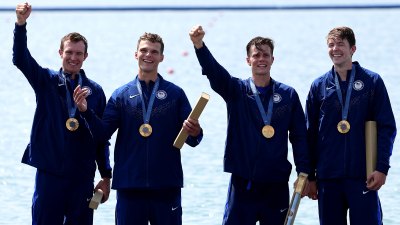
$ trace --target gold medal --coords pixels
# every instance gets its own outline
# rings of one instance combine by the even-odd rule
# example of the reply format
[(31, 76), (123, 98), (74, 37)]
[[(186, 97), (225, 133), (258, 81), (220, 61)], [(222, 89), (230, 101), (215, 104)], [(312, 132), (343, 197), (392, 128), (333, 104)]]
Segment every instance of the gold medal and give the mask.
[(275, 132), (273, 127), (270, 125), (265, 125), (262, 129), (262, 133), (264, 137), (268, 138), (272, 138), (273, 137)]
[(79, 123), (77, 119), (73, 118), (69, 118), (66, 122), (66, 128), (70, 131), (74, 131), (78, 129), (79, 125)]
[(152, 128), (150, 124), (142, 124), (139, 129), (139, 133), (144, 137), (147, 137), (151, 135), (152, 133)]
[(338, 131), (343, 134), (348, 133), (350, 129), (350, 125), (348, 121), (346, 120), (342, 120), (338, 123), (337, 127)]

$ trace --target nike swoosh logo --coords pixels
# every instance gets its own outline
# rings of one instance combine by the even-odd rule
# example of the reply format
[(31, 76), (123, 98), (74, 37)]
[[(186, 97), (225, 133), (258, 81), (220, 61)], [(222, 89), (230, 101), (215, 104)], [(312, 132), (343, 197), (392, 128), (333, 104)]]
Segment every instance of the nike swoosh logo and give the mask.
[(88, 203), (90, 200), (91, 202), (91, 198), (87, 198)]
[(281, 213), (287, 210), (289, 208), (284, 208), (286, 209), (281, 209), (280, 211)]
[(129, 98), (131, 98), (131, 99), (139, 95), (140, 94), (136, 94), (134, 95), (130, 95)]
[(176, 207), (172, 207), (172, 211), (174, 211), (180, 207), (178, 206)]
[(370, 190), (366, 190), (368, 191), (363, 191), (363, 193), (364, 195), (368, 193)]
[(329, 90), (335, 87), (336, 86), (330, 86), (332, 87), (327, 87), (326, 90)]

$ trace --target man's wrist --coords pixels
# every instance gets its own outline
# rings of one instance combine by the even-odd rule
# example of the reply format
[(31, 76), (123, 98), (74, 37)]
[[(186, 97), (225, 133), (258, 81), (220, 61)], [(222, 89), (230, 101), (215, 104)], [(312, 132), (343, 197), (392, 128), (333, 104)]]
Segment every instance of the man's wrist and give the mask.
[(196, 43), (194, 43), (194, 47), (197, 49), (199, 49), (203, 47), (203, 41)]
[(18, 26), (22, 26), (26, 24), (26, 20), (22, 21), (18, 20), (15, 22)]

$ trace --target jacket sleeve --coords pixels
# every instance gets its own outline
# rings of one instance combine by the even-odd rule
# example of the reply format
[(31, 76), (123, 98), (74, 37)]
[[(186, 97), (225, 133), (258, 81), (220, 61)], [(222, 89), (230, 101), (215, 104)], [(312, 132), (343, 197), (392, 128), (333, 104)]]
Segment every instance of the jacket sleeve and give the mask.
[(375, 90), (372, 92), (373, 102), (374, 117), (377, 123), (377, 161), (376, 170), (381, 172), (387, 175), (388, 171), (390, 167), (390, 157), (392, 153), (394, 141), (397, 133), (395, 120), (390, 101), (386, 88), (383, 81), (379, 75), (376, 80)]
[(315, 180), (316, 165), (317, 159), (317, 152), (318, 134), (319, 106), (318, 96), (317, 88), (314, 82), (311, 87), (307, 97), (305, 110), (307, 130), (307, 141), (309, 150), (310, 158), (310, 173), (308, 179), (311, 180)]
[[(112, 169), (111, 167), (109, 158), (110, 154), (109, 148), (110, 144), (109, 141), (105, 142), (104, 141), (100, 141), (97, 147), (96, 156), (96, 162), (100, 173), (102, 178), (111, 178), (112, 176)], [(99, 103), (96, 111), (97, 113), (95, 114), (99, 117), (102, 117), (104, 109), (105, 109), (106, 102), (106, 98), (104, 93), (102, 89), (100, 87), (100, 95), (98, 100), (97, 100)]]
[(106, 143), (111, 137), (114, 132), (115, 132), (119, 125), (119, 108), (120, 108), (115, 96), (115, 93), (113, 93), (108, 102), (102, 114), (102, 116), (97, 114), (94, 109), (88, 108), (85, 112), (81, 113), (85, 120), (89, 125), (91, 129), (92, 134), (97, 142)]
[(310, 174), (310, 156), (307, 141), (306, 122), (303, 109), (299, 98), (297, 93), (294, 90), (292, 93), (291, 99), (293, 99), (293, 106), (289, 130), (289, 139), (292, 144), (293, 150), (294, 161), (296, 166), (296, 170), (298, 173), (302, 172)]
[(112, 169), (110, 163), (109, 157), (110, 153), (109, 148), (110, 145), (108, 141), (107, 144), (99, 144), (97, 149), (96, 156), (96, 161), (100, 174), (102, 178), (111, 178), (112, 176)]
[[(181, 90), (180, 101), (180, 106), (179, 119), (183, 124), (183, 122), (189, 115), (192, 109), (190, 105), (189, 101), (186, 95), (183, 90)], [(186, 143), (190, 146), (193, 147), (197, 146), (201, 141), (203, 137), (203, 131), (202, 129), (200, 133), (198, 136), (194, 137), (189, 135), (185, 142)]]
[(45, 78), (44, 74), (47, 70), (42, 68), (35, 60), (31, 55), (28, 49), (27, 44), (27, 35), (26, 24), (20, 25), (15, 24), (13, 44), (13, 56), (12, 60), (14, 65), (23, 73), (34, 90), (39, 90), (41, 84)]
[(202, 74), (207, 76), (209, 80), (212, 89), (216, 92), (226, 101), (233, 96), (234, 96), (234, 92), (237, 92), (241, 90), (234, 84), (238, 84), (237, 79), (231, 76), (225, 68), (218, 63), (209, 50), (205, 44), (199, 49), (195, 49), (196, 55), (200, 64), (202, 68)]
[(203, 137), (203, 131), (201, 128), (201, 131), (199, 135), (195, 137), (191, 136), (188, 136), (187, 140), (186, 141), (186, 142), (189, 146), (194, 147), (198, 145), (201, 141)]

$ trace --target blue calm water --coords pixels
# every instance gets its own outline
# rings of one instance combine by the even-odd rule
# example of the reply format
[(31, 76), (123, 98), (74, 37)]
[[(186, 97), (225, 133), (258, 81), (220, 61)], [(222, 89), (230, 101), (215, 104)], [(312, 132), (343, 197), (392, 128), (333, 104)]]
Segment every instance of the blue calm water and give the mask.
[[(88, 76), (102, 85), (107, 96), (116, 88), (133, 79), (137, 71), (137, 63), (134, 57), (137, 39), (144, 32), (158, 33), (163, 37), (165, 44), (165, 60), (161, 63), (159, 72), (167, 79), (183, 87), (193, 105), (203, 91), (210, 94), (211, 98), (200, 119), (205, 135), (201, 144), (193, 149), (185, 145), (181, 150), (185, 177), (185, 187), (183, 191), (183, 224), (188, 225), (216, 225), (221, 223), (225, 201), (229, 175), (223, 172), (222, 163), (226, 129), (226, 116), (225, 105), (221, 97), (211, 90), (207, 79), (201, 73), (188, 33), (193, 25), (202, 24), (206, 32), (205, 42), (219, 62), (235, 76), (245, 78), (250, 77), (250, 68), (245, 61), (245, 45), (254, 36), (269, 36), (276, 41), (275, 60), (272, 70), (273, 78), (296, 88), (304, 106), (307, 93), (312, 81), (331, 67), (331, 62), (327, 54), (325, 36), (331, 27), (346, 25), (352, 27), (356, 33), (357, 43), (357, 50), (353, 58), (363, 66), (377, 72), (383, 77), (390, 96), (396, 119), (399, 124), (400, 100), (399, 78), (400, 60), (398, 53), (400, 46), (400, 32), (397, 25), (400, 20), (400, 9), (381, 10), (262, 11), (170, 11), (54, 12), (33, 12), (28, 22), (28, 44), (32, 54), (41, 65), (56, 69), (62, 64), (58, 54), (60, 37), (69, 32), (78, 31), (89, 39), (89, 56), (85, 62), (84, 68)], [(33, 192), (35, 170), (19, 162), (28, 140), (35, 106), (34, 93), (23, 75), (12, 65), (12, 44), (15, 16), (14, 12), (1, 12), (0, 17), (0, 81), (1, 117), (0, 143), (0, 224), (30, 224), (31, 197)], [(399, 210), (400, 162), (399, 144), (395, 143), (387, 184), (380, 191), (385, 225), (399, 224), (400, 219)], [(302, 225), (318, 225), (317, 202), (303, 198), (298, 212), (295, 224)], [(113, 190), (109, 201), (101, 205), (95, 213), (95, 224), (101, 225), (114, 224), (115, 192)], [(293, 171), (290, 181), (292, 183), (296, 177)], [(45, 1), (37, 1), (43, 5)]]

